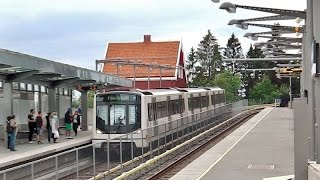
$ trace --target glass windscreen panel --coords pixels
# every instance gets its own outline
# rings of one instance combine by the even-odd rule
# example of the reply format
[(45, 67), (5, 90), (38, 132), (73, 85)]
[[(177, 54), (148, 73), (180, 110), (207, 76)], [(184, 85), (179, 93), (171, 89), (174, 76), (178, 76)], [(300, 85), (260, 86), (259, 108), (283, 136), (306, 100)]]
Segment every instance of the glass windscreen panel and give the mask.
[(129, 133), (141, 128), (141, 99), (140, 95), (135, 94), (117, 93), (111, 94), (98, 94), (96, 98), (96, 123), (97, 133), (102, 133), (109, 134), (107, 133), (116, 134), (124, 134)]

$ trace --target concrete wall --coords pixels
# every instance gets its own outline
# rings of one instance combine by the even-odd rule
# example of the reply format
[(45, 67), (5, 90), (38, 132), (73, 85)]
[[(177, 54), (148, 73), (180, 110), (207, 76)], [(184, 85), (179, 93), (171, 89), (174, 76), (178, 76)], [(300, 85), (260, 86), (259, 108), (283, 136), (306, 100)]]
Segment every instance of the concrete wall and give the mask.
[(308, 167), (308, 180), (320, 180), (320, 165), (318, 164), (310, 164)]

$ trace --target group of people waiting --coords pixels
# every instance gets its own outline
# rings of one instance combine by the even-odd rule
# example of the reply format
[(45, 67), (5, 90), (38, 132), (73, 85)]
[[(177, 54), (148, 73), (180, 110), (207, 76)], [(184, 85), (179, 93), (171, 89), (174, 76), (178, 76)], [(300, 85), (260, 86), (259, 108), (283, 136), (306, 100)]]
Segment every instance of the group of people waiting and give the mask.
[[(59, 120), (57, 114), (55, 111), (47, 113), (44, 119), (41, 110), (36, 114), (35, 109), (31, 109), (27, 117), (28, 121), (28, 125), (29, 131), (28, 137), (29, 143), (33, 143), (33, 135), (36, 134), (37, 142), (38, 144), (42, 144), (41, 137), (41, 132), (45, 129), (47, 129), (48, 135), (47, 137), (50, 144), (52, 138), (54, 144), (59, 137)], [(80, 126), (81, 118), (81, 114), (77, 110), (73, 115), (70, 107), (65, 114), (65, 134), (67, 139), (72, 139), (71, 134), (72, 128), (76, 137), (78, 133), (78, 127)], [(16, 137), (18, 130), (17, 122), (14, 115), (7, 117), (6, 131), (8, 135), (8, 148), (12, 151), (16, 151), (15, 146)]]

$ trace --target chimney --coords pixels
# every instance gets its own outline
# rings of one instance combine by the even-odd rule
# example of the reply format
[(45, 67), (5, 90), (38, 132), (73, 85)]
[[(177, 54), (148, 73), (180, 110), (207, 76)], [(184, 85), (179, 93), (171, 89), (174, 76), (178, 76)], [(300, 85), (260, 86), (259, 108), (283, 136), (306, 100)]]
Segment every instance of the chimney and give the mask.
[(150, 43), (151, 41), (151, 35), (144, 35), (144, 43)]

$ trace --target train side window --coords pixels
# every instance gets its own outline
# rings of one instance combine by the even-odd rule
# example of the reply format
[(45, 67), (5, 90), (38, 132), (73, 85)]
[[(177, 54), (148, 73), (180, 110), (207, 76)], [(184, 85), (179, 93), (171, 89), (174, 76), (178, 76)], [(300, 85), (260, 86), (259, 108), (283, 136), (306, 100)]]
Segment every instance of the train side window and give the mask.
[(163, 109), (162, 110), (162, 119), (164, 117), (168, 117), (168, 102), (167, 101), (163, 101), (162, 104)]
[(189, 111), (192, 111), (192, 99), (190, 98), (188, 98), (188, 105)]
[(180, 108), (180, 112), (178, 113), (182, 113), (186, 110), (185, 109), (184, 99), (179, 99)]
[(154, 119), (153, 114), (154, 116), (154, 113), (152, 103), (148, 103), (148, 113), (149, 121), (153, 121)]
[(153, 120), (157, 120), (158, 119), (157, 112), (157, 107), (155, 102), (152, 103), (153, 115)]
[(180, 104), (179, 100), (170, 100), (169, 103), (169, 110), (170, 116), (173, 115), (178, 114), (180, 110)]
[(156, 105), (156, 111), (157, 119), (161, 118), (162, 116), (161, 112), (163, 107), (162, 106), (161, 102), (157, 102)]
[(161, 118), (166, 117), (168, 116), (167, 103), (167, 101), (163, 101), (161, 102), (157, 102), (156, 105), (156, 109), (157, 119)]
[(214, 105), (214, 95), (211, 95), (211, 105)]
[(193, 105), (192, 103), (193, 109), (199, 109), (200, 107), (200, 97), (193, 97), (192, 101), (193, 99)]

